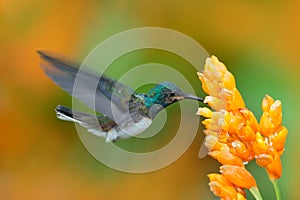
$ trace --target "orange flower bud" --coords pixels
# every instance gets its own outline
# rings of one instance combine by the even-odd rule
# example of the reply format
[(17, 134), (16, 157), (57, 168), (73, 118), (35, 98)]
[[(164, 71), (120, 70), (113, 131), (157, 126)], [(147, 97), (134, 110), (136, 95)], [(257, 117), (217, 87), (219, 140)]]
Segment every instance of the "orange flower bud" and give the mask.
[(264, 112), (260, 120), (260, 124), (261, 130), (260, 129), (261, 134), (267, 137), (273, 135), (275, 126), (274, 125), (271, 118), (265, 113)]
[(246, 147), (244, 143), (238, 140), (234, 140), (234, 141), (230, 143), (231, 146), (235, 154), (241, 154), (245, 152), (247, 148)]
[(238, 126), (242, 123), (243, 123), (242, 119), (240, 117), (236, 116), (232, 113), (230, 113), (230, 120), (229, 122), (230, 126), (228, 128), (228, 132), (231, 133), (235, 134), (237, 132)]
[(280, 125), (281, 125), (282, 121), (282, 111), (281, 102), (278, 100), (277, 100), (271, 105), (270, 109), (269, 114), (275, 126), (276, 127)]
[(231, 153), (230, 154), (230, 150), (228, 146), (226, 146), (217, 151), (213, 151), (208, 153), (209, 155), (218, 160), (221, 164), (225, 165), (229, 165), (244, 166), (243, 162), (240, 158), (236, 156)]
[(214, 194), (214, 195), (218, 196), (222, 198), (229, 199), (235, 199), (237, 192), (232, 184), (226, 180), (226, 178), (220, 174), (208, 174), (208, 178), (210, 179), (210, 184), (209, 182), (210, 189)]
[(225, 88), (229, 90), (233, 90), (236, 86), (234, 77), (230, 72), (226, 70), (223, 76), (224, 86)]
[(253, 148), (249, 148), (250, 145), (247, 145), (242, 142), (238, 140), (234, 140), (234, 141), (230, 143), (230, 152), (235, 155), (237, 156), (244, 161), (248, 161), (247, 162), (253, 159), (254, 157), (254, 153), (252, 149)]
[(226, 185), (233, 186), (232, 183), (229, 182), (223, 175), (214, 173), (209, 174), (207, 175), (210, 180), (210, 182), (217, 182), (224, 186)]
[(273, 160), (273, 157), (271, 155), (265, 154), (261, 154), (257, 156), (255, 156), (256, 160), (256, 162), (259, 166), (264, 167), (265, 167), (270, 164)]
[(271, 144), (272, 142), (272, 147), (274, 148), (278, 151), (282, 151), (284, 148), (284, 146), (288, 132), (288, 131), (285, 126), (280, 126), (280, 128), (276, 131), (279, 131), (272, 136), (270, 138)]
[(277, 153), (274, 158), (272, 162), (266, 167), (268, 168), (266, 168), (269, 175), (269, 178), (272, 179), (279, 179), (281, 177), (282, 171), (282, 167), (279, 153)]
[(263, 100), (262, 103), (262, 108), (263, 112), (268, 112), (270, 108), (270, 106), (274, 103), (274, 99), (268, 95), (266, 95)]
[(256, 133), (256, 137), (254, 142), (253, 143), (253, 147), (254, 151), (256, 154), (257, 155), (266, 153), (268, 149), (268, 146), (266, 144), (264, 139), (260, 133)]
[(247, 125), (248, 125), (252, 128), (254, 132), (258, 132), (260, 129), (258, 122), (256, 118), (252, 112), (250, 110), (246, 109), (240, 109), (240, 111), (245, 119), (247, 120)]
[(240, 124), (238, 127), (237, 132), (237, 133), (241, 139), (248, 141), (252, 141), (254, 140), (256, 136), (255, 133), (249, 125)]
[(243, 167), (230, 165), (224, 165), (220, 167), (220, 171), (228, 181), (239, 187), (250, 189), (252, 187), (256, 187), (256, 182), (252, 175)]
[(233, 90), (232, 101), (229, 107), (231, 111), (232, 110), (238, 110), (240, 108), (244, 108), (245, 106), (244, 100), (243, 99), (241, 95), (237, 89), (235, 87)]
[(227, 144), (225, 145), (229, 144), (229, 143), (232, 139), (228, 133), (223, 131), (222, 131), (220, 135), (218, 136), (218, 140), (222, 143)]
[(270, 106), (270, 108), (269, 113), (271, 118), (275, 118), (279, 116), (282, 112), (282, 110), (281, 101), (277, 100)]
[(213, 147), (212, 151), (220, 151), (222, 148), (227, 146), (227, 144), (219, 142), (218, 140), (215, 144), (214, 149)]

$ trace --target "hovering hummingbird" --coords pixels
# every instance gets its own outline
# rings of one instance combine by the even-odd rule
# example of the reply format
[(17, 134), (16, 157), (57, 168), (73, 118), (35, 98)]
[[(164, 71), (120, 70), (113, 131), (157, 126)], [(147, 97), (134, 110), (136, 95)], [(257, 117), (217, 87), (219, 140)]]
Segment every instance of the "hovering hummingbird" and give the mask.
[[(71, 121), (79, 124), (95, 135), (105, 138), (106, 142), (114, 142), (118, 140), (128, 138), (136, 135), (142, 132), (149, 127), (156, 115), (162, 110), (168, 106), (178, 101), (185, 99), (190, 99), (204, 102), (203, 99), (193, 95), (185, 93), (174, 84), (169, 82), (161, 82), (155, 86), (146, 93), (137, 93), (127, 86), (104, 75), (97, 76), (90, 72), (79, 70), (79, 66), (52, 55), (43, 51), (37, 51), (40, 56), (45, 62), (41, 62), (41, 67), (49, 78), (53, 80), (58, 85), (67, 92), (91, 108), (100, 113), (95, 115), (76, 111), (61, 105), (57, 106), (55, 110), (58, 118), (62, 120)], [(84, 88), (77, 92), (73, 87), (77, 76), (80, 76), (80, 85)], [(92, 86), (97, 83), (96, 88)]]

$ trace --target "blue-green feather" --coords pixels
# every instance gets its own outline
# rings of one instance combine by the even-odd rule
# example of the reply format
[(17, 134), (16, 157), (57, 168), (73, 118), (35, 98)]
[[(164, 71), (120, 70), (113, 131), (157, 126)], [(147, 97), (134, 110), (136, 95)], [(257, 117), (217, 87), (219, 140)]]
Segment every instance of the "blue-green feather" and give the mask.
[(155, 104), (158, 104), (164, 107), (166, 107), (170, 104), (165, 101), (166, 95), (167, 94), (171, 92), (169, 91), (174, 91), (178, 90), (176, 86), (174, 84), (167, 82), (162, 82), (151, 89), (145, 94), (144, 95), (145, 105), (148, 109)]

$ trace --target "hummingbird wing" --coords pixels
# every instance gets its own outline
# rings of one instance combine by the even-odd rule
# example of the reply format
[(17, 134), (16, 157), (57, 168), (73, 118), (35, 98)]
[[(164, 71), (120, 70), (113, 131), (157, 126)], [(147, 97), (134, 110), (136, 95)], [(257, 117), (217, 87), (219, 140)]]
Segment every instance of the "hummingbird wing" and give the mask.
[[(112, 120), (119, 124), (129, 119), (129, 112), (128, 103), (132, 95), (135, 95), (134, 91), (127, 86), (103, 75), (101, 77), (94, 75), (90, 72), (79, 70), (79, 66), (75, 64), (53, 55), (47, 52), (42, 51), (38, 51), (40, 57), (47, 63), (43, 62), (41, 64), (41, 68), (45, 71), (46, 75), (54, 81), (54, 82), (71, 95), (79, 100), (91, 108), (99, 112), (108, 117)], [(79, 88), (73, 88), (76, 79)]]

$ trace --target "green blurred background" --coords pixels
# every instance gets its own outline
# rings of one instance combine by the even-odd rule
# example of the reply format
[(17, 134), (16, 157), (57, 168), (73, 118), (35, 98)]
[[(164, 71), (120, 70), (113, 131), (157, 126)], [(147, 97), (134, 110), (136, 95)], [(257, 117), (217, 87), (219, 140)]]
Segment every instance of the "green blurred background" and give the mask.
[[(53, 110), (57, 104), (71, 105), (71, 98), (48, 79), (39, 67), (39, 59), (35, 51), (39, 49), (46, 49), (56, 51), (80, 60), (97, 44), (115, 33), (132, 28), (147, 26), (157, 26), (177, 30), (197, 40), (209, 53), (217, 56), (229, 69), (235, 75), (238, 87), (242, 94), (248, 107), (259, 117), (261, 113), (260, 104), (264, 95), (268, 94), (283, 101), (283, 123), (290, 129), (286, 145), (286, 150), (282, 158), (283, 174), (279, 182), (282, 192), (283, 199), (296, 199), (299, 194), (300, 174), (297, 170), (299, 162), (299, 129), (295, 115), (299, 110), (299, 80), (298, 75), (300, 71), (298, 58), (300, 51), (299, 43), (300, 23), (299, 1), (160, 1), (109, 1), (59, 0), (47, 1), (29, 0), (25, 1), (11, 0), (0, 1), (0, 56), (0, 118), (1, 128), (0, 151), (0, 199), (176, 199), (212, 199), (216, 198), (209, 192), (207, 173), (218, 171), (219, 164), (210, 158), (198, 159), (198, 153), (203, 137), (201, 127), (196, 139), (188, 150), (181, 158), (171, 165), (161, 170), (145, 174), (126, 174), (106, 167), (91, 156), (81, 143), (73, 124), (57, 120)], [(265, 199), (274, 199), (274, 193), (264, 170), (251, 163), (248, 168), (255, 176)], [(161, 62), (179, 67), (186, 63), (170, 61), (173, 57), (155, 52), (149, 60), (145, 51), (142, 61)], [(197, 95), (203, 95), (194, 74), (189, 72), (195, 84), (199, 86)], [(172, 119), (169, 119), (164, 132), (172, 132)], [(134, 59), (125, 59), (124, 65), (133, 65)], [(167, 110), (175, 116), (177, 107), (173, 106)], [(127, 145), (141, 146), (129, 140)]]

